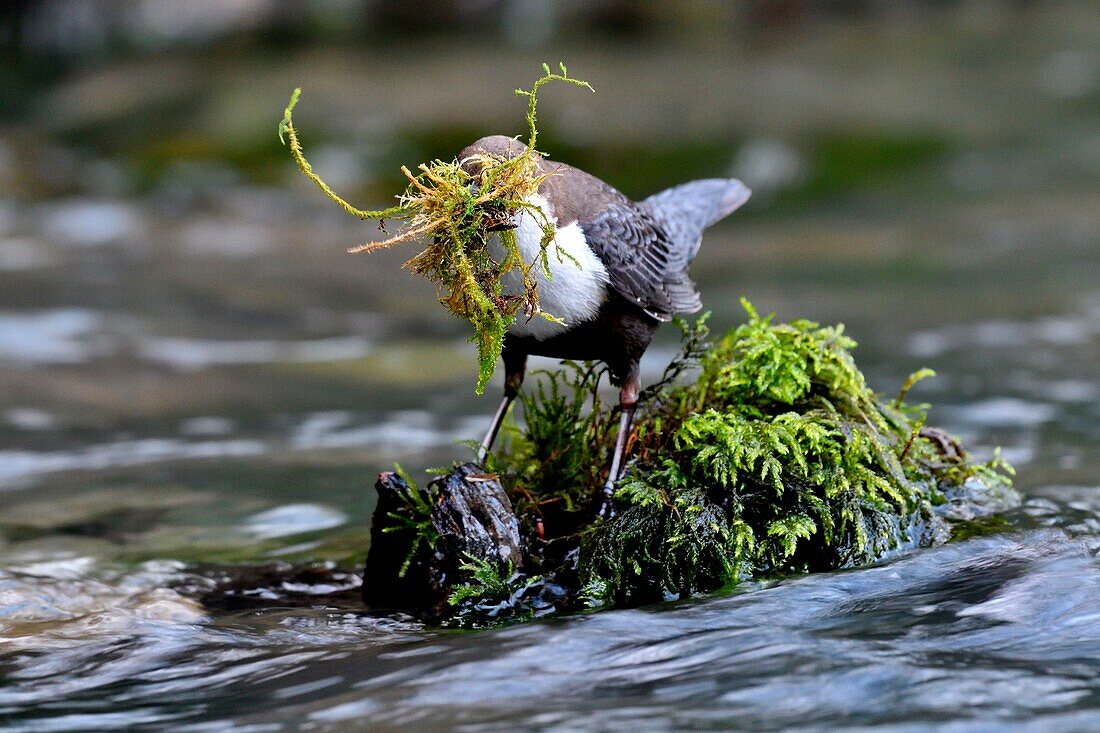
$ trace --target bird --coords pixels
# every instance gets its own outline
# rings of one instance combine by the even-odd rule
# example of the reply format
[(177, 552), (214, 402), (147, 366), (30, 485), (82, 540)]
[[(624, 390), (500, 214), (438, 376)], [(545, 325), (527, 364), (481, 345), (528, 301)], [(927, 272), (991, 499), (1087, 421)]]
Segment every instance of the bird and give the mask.
[[(539, 308), (557, 319), (518, 317), (509, 327), (503, 341), (504, 390), (502, 398), (477, 453), (480, 463), (488, 456), (503, 421), (522, 384), (529, 355), (605, 363), (613, 386), (619, 387), (620, 422), (599, 514), (613, 514), (611, 497), (624, 466), (626, 445), (641, 389), (639, 363), (660, 325), (678, 314), (690, 314), (702, 309), (700, 293), (687, 272), (700, 247), (703, 231), (732, 213), (749, 199), (751, 192), (740, 180), (712, 178), (679, 184), (636, 203), (606, 182), (576, 167), (550, 161), (533, 150), (530, 156), (543, 180), (526, 204), (541, 211), (541, 216), (524, 207), (499, 229), (513, 229), (520, 254), (530, 263), (539, 255), (545, 221), (554, 225), (554, 239), (548, 247), (550, 278), (536, 267)], [(461, 151), (457, 161), (473, 177), (487, 158), (510, 159), (528, 152), (525, 143), (502, 134), (481, 138)], [(522, 275), (512, 269), (501, 276), (502, 291), (508, 295), (523, 295)], [(505, 250), (496, 233), (488, 239), (489, 255), (502, 262)]]

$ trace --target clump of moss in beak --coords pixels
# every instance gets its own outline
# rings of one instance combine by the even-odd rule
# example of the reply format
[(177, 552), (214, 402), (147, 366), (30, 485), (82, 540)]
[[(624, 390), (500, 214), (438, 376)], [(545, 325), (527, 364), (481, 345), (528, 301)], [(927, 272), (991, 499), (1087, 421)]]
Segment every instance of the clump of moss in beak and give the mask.
[[(544, 64), (544, 74), (527, 90), (515, 90), (528, 99), (526, 150), (512, 158), (481, 153), (470, 160), (435, 161), (419, 165), (417, 174), (402, 166), (408, 185), (395, 206), (380, 210), (359, 210), (340, 197), (315, 173), (304, 155), (292, 117), (301, 89), (294, 90), (279, 127), (280, 139), (285, 138), (301, 171), (349, 214), (364, 220), (376, 220), (384, 228), (385, 219), (400, 221), (401, 229), (392, 237), (350, 248), (351, 253), (369, 252), (413, 241), (426, 242), (425, 248), (403, 266), (436, 284), (441, 303), (454, 315), (468, 320), (473, 326), (478, 353), (477, 393), (481, 394), (500, 357), (505, 331), (519, 315), (557, 320), (540, 308), (535, 271), (540, 268), (549, 276), (549, 252), (556, 229), (542, 211), (528, 202), (548, 174), (540, 173), (535, 159), (537, 94), (541, 86), (554, 80), (591, 89), (588, 83), (571, 77), (562, 63), (557, 74)], [(543, 230), (540, 251), (532, 261), (524, 261), (510, 227), (515, 215), (530, 211)], [(524, 292), (518, 296), (504, 293), (501, 277), (514, 270), (520, 274)], [(492, 236), (498, 237), (505, 254), (500, 261), (493, 257), (488, 246)]]

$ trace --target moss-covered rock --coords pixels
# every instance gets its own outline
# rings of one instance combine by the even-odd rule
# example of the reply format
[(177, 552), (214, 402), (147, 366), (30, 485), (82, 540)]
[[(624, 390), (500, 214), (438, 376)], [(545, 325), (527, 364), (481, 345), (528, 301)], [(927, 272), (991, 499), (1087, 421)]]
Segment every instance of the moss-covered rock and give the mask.
[[(607, 520), (595, 514), (617, 420), (601, 403), (598, 387), (603, 372), (594, 366), (568, 363), (564, 371), (545, 374), (522, 397), (525, 425), (512, 424), (487, 468), (509, 494), (526, 540), (525, 574), (541, 576), (536, 584), (504, 567), (513, 587), (525, 590), (509, 597), (516, 609), (544, 610), (548, 599), (560, 610), (587, 605), (634, 605), (724, 588), (748, 578), (833, 569), (869, 563), (895, 551), (945, 541), (949, 535), (946, 508), (959, 503), (980, 505), (985, 513), (1012, 504), (1011, 468), (996, 455), (991, 462), (973, 462), (954, 438), (924, 425), (927, 406), (904, 403), (910, 387), (932, 373), (925, 369), (911, 376), (895, 400), (885, 400), (870, 389), (849, 352), (856, 344), (838, 327), (822, 327), (806, 320), (777, 325), (744, 302), (750, 320), (711, 344), (705, 317), (693, 325), (681, 322), (685, 345), (660, 382), (646, 391), (629, 442), (632, 463), (615, 491), (615, 515)], [(450, 582), (464, 591), (452, 595), (465, 620), (482, 599), (459, 573)]]
[[(699, 354), (700, 374), (694, 382), (671, 387), (658, 394), (646, 420), (639, 426), (638, 459), (615, 495), (622, 509), (612, 521), (587, 533), (582, 543), (581, 574), (591, 597), (609, 603), (637, 602), (713, 589), (747, 577), (848, 567), (870, 562), (895, 549), (933, 542), (937, 525), (935, 507), (980, 491), (1006, 491), (1011, 470), (999, 457), (988, 463), (971, 462), (956, 441), (924, 426), (926, 407), (904, 405), (904, 393), (929, 370), (913, 374), (896, 401), (886, 402), (869, 388), (849, 353), (856, 344), (838, 327), (822, 327), (807, 320), (775, 325), (745, 304), (750, 320)], [(706, 337), (697, 327), (691, 338), (698, 341)]]

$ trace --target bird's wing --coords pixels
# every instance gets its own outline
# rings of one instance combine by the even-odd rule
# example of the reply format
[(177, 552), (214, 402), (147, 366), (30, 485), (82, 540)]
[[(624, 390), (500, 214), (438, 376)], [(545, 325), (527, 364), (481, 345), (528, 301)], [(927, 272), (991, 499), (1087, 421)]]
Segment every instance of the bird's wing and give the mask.
[(648, 212), (628, 201), (623, 201), (606, 206), (588, 220), (579, 222), (588, 244), (598, 255), (608, 270), (611, 285), (620, 294), (660, 321), (669, 321), (673, 313), (690, 313), (701, 309), (701, 302), (696, 287), (675, 257), (674, 246), (663, 226)]
[(681, 184), (653, 195), (638, 204), (639, 208), (649, 213), (664, 229), (674, 244), (671, 265), (681, 265), (685, 270), (698, 252), (704, 230), (727, 216), (747, 201), (752, 192), (737, 179), (704, 179)]

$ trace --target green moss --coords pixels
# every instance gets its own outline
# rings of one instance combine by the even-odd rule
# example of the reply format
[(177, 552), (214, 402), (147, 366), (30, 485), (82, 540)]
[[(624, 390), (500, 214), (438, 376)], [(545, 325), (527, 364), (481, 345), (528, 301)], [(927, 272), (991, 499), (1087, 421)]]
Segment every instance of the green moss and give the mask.
[(454, 587), (448, 599), (448, 604), (456, 609), (451, 621), (453, 625), (480, 626), (486, 618), (490, 623), (504, 620), (515, 621), (530, 618), (536, 613), (538, 603), (524, 596), (544, 582), (540, 576), (525, 575), (516, 571), (510, 562), (502, 564), (488, 559), (467, 556), (466, 561), (459, 566), (459, 571), (466, 574), (470, 581)]
[[(586, 82), (569, 77), (565, 65), (560, 63), (560, 75), (543, 64), (544, 75), (529, 90), (517, 89), (516, 93), (527, 98), (527, 151), (511, 159), (482, 153), (472, 158), (478, 173), (471, 173), (457, 160), (437, 160), (419, 166), (416, 176), (403, 166), (401, 170), (409, 184), (395, 206), (377, 211), (359, 210), (340, 197), (314, 171), (304, 155), (291, 115), (302, 91), (295, 88), (278, 127), (280, 139), (286, 141), (299, 168), (327, 196), (353, 217), (376, 220), (385, 232), (385, 219), (397, 220), (403, 229), (382, 242), (371, 242), (349, 249), (351, 253), (368, 252), (414, 240), (425, 241), (426, 247), (403, 266), (437, 284), (441, 302), (452, 314), (471, 321), (478, 352), (477, 394), (481, 394), (500, 357), (505, 332), (521, 311), (529, 318), (538, 315), (557, 322), (555, 316), (540, 310), (535, 275), (540, 269), (549, 278), (549, 249), (556, 229), (544, 212), (528, 202), (547, 175), (539, 173), (535, 158), (538, 133), (536, 122), (538, 89), (554, 80), (591, 89)], [(522, 211), (534, 215), (542, 229), (541, 251), (531, 262), (525, 260), (519, 250), (514, 232), (504, 228), (498, 235), (505, 253), (499, 262), (489, 252), (490, 234)], [(500, 278), (516, 270), (523, 285), (523, 294), (505, 294)], [(569, 257), (556, 249), (553, 256)]]
[(544, 507), (571, 512), (580, 510), (590, 497), (592, 487), (597, 486), (608, 445), (613, 439), (612, 428), (603, 409), (598, 389), (602, 372), (589, 365), (565, 361), (563, 371), (537, 373), (537, 378), (519, 397), (526, 423), (522, 431), (513, 423), (507, 424), (497, 450), (489, 459), (489, 468), (509, 478), (506, 484), (521, 517), (533, 512), (541, 513)]
[(434, 497), (430, 492), (430, 488), (422, 492), (411, 477), (399, 464), (395, 464), (394, 470), (404, 481), (404, 489), (398, 494), (402, 503), (398, 509), (386, 515), (390, 523), (383, 531), (387, 533), (409, 531), (412, 538), (412, 544), (398, 572), (398, 577), (404, 577), (420, 548), (433, 549), (437, 542), (439, 535), (432, 521), (432, 502)]
[[(683, 323), (685, 350), (656, 388), (648, 390), (631, 438), (633, 463), (615, 493), (617, 512), (613, 519), (593, 521), (587, 499), (599, 491), (606, 447), (612, 444), (615, 417), (597, 403), (589, 411), (582, 403), (597, 394), (598, 372), (572, 364), (569, 378), (551, 375), (524, 398), (527, 428), (517, 429), (495, 460), (522, 516), (547, 515), (543, 533), (556, 542), (573, 532), (581, 552), (573, 571), (583, 599), (592, 604), (635, 604), (716, 589), (749, 577), (838, 568), (870, 562), (897, 548), (931, 542), (938, 507), (976, 492), (1003, 491), (1012, 470), (997, 457), (991, 463), (974, 463), (950, 436), (923, 428), (926, 406), (907, 406), (904, 396), (928, 371), (915, 372), (895, 399), (886, 400), (870, 389), (849, 352), (856, 344), (838, 327), (823, 327), (805, 320), (778, 325), (743, 302), (749, 321), (710, 345), (704, 318), (693, 326)], [(698, 370), (694, 380), (678, 381), (676, 377), (693, 366)]]

